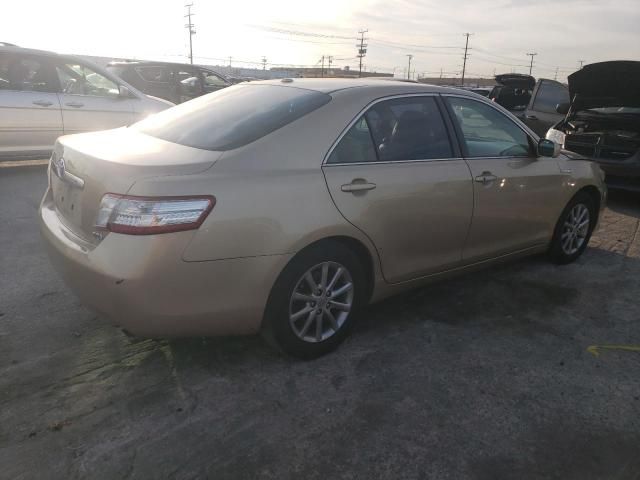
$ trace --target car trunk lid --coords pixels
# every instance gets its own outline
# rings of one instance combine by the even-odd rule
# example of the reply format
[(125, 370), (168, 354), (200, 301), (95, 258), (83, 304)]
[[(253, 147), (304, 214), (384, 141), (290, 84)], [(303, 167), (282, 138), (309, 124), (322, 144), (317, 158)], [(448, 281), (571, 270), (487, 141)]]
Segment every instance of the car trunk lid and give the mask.
[(59, 217), (66, 226), (85, 241), (92, 243), (97, 243), (94, 226), (101, 199), (105, 193), (126, 194), (135, 182), (149, 177), (197, 174), (210, 168), (221, 155), (221, 152), (201, 150), (168, 142), (125, 128), (113, 130), (62, 137), (56, 144), (52, 158), (49, 180), (54, 203)]

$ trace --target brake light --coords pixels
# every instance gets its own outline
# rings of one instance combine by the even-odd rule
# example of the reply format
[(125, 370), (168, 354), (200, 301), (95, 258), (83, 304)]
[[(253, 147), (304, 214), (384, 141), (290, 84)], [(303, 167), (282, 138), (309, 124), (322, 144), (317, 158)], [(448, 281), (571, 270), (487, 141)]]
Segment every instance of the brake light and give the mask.
[(109, 193), (103, 196), (98, 213), (95, 227), (100, 230), (106, 230), (116, 233), (136, 235), (145, 235), (166, 233), (197, 229), (204, 221), (215, 204), (215, 196), (143, 197), (113, 194)]

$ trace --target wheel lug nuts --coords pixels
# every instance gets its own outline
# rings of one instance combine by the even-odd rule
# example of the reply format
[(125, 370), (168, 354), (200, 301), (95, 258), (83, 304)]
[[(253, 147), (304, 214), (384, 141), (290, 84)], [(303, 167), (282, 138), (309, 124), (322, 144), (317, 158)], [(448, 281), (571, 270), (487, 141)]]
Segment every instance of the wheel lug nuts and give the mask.
[(317, 309), (316, 312), (317, 314), (321, 314), (322, 312), (322, 310), (321, 309)]

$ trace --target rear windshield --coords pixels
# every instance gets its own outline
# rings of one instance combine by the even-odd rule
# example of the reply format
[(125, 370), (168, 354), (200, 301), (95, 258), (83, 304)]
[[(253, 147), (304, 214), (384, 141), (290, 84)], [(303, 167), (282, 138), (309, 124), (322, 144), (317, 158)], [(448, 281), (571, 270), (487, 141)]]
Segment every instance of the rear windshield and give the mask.
[(144, 133), (171, 142), (205, 150), (230, 150), (250, 143), (288, 124), (327, 103), (331, 99), (329, 95), (315, 91), (283, 86), (271, 85), (242, 84), (220, 90), (214, 93), (200, 97), (159, 113), (135, 124), (130, 127)]

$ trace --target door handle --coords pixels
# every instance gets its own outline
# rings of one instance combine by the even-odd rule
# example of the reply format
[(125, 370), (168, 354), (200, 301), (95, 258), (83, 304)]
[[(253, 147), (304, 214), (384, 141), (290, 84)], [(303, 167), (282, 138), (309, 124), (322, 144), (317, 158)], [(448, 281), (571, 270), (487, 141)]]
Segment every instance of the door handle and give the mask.
[(484, 185), (490, 184), (496, 180), (497, 180), (497, 176), (493, 175), (491, 172), (485, 171), (480, 175), (475, 177), (475, 181)]
[(525, 118), (529, 120), (538, 120), (537, 116), (529, 114), (525, 114)]
[(341, 191), (346, 192), (358, 192), (371, 190), (376, 188), (377, 185), (374, 183), (369, 183), (362, 180), (357, 182), (358, 178), (349, 184), (345, 184), (341, 186)]
[(68, 102), (64, 104), (67, 106), (73, 107), (75, 108), (79, 108), (84, 106), (84, 104), (80, 102)]
[(53, 102), (45, 100), (37, 100), (32, 102), (33, 104), (38, 105), (43, 107), (47, 107), (53, 105)]

